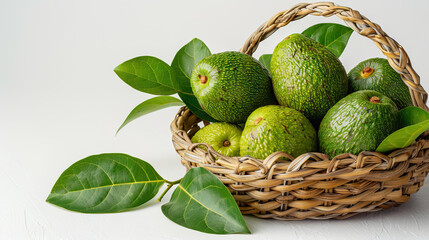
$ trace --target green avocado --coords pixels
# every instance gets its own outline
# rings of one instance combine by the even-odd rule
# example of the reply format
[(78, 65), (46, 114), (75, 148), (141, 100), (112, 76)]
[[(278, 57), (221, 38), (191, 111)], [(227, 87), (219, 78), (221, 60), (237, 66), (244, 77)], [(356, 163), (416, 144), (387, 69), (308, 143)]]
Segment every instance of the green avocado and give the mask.
[(194, 68), (191, 77), (191, 85), (193, 92), (202, 108), (212, 117), (218, 121), (234, 123), (244, 123), (251, 112), (261, 106), (272, 104), (277, 104), (272, 87), (272, 82), (268, 70), (258, 61), (249, 55), (237, 52), (222, 52), (202, 59)]
[(328, 110), (338, 101), (347, 95), (348, 91), (348, 82), (346, 72), (342, 64), (336, 56), (321, 44), (301, 34), (292, 34), (279, 43), (274, 50), (271, 61), (271, 72), (275, 96), (280, 104), (289, 107), (293, 108), (303, 113), (313, 124), (317, 128), (320, 122)]
[[(231, 157), (240, 155), (240, 138), (242, 133), (242, 129), (235, 125), (223, 122), (217, 122), (210, 124), (197, 131), (191, 140), (194, 143), (205, 143), (213, 147), (213, 149), (222, 154)], [(204, 149), (206, 147), (200, 146)]]
[(361, 90), (374, 90), (383, 94), (393, 100), (399, 109), (401, 109), (413, 105), (409, 90), (399, 74), (391, 67), (387, 59), (379, 58), (372, 58), (361, 62), (349, 72), (348, 76), (350, 87), (350, 92), (353, 92)]
[(396, 105), (390, 98), (372, 90), (362, 90), (351, 94), (342, 99), (331, 108), (321, 122), (318, 134), (319, 140), (320, 150), (332, 157), (344, 153), (351, 153), (356, 155), (363, 151), (374, 151), (383, 140), (390, 134), (398, 129), (398, 109)]
[(277, 151), (283, 151), (289, 154), (295, 158), (304, 153), (317, 151), (317, 138), (316, 131), (308, 119), (301, 113), (293, 109), (277, 105), (270, 105), (258, 108), (248, 117), (240, 141), (240, 154), (243, 156), (247, 155), (259, 159), (263, 159)]

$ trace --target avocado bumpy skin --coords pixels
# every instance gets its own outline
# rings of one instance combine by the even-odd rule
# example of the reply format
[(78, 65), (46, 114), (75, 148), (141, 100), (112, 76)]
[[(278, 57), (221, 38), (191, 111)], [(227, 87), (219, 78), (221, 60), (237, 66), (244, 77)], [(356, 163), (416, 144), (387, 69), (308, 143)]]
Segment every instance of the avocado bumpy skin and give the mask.
[(349, 72), (348, 76), (350, 87), (349, 91), (353, 92), (361, 90), (374, 90), (392, 99), (400, 110), (401, 109), (409, 106), (413, 106), (412, 100), (408, 88), (401, 78), (401, 77), (390, 65), (387, 59), (379, 58), (372, 58), (361, 62)]
[(280, 104), (289, 107), (293, 108), (303, 113), (313, 124), (317, 128), (320, 122), (328, 110), (338, 101), (347, 95), (348, 91), (348, 81), (346, 72), (343, 66), (337, 57), (321, 44), (301, 34), (292, 34), (277, 45), (273, 53), (271, 61), (271, 72), (275, 96)]
[[(231, 157), (240, 155), (240, 140), (242, 132), (241, 128), (235, 125), (223, 122), (216, 122), (211, 124), (204, 127), (195, 133), (191, 140), (194, 143), (206, 143), (213, 147), (213, 149), (222, 154)], [(206, 146), (200, 146), (204, 149)]]
[(316, 131), (308, 119), (301, 113), (293, 109), (277, 105), (270, 105), (258, 108), (248, 117), (240, 142), (240, 154), (243, 156), (247, 155), (259, 159), (263, 159), (277, 151), (283, 151), (295, 157), (304, 153), (317, 151), (317, 138)]
[(272, 82), (268, 70), (259, 62), (249, 55), (237, 52), (222, 52), (205, 58), (198, 63), (193, 70), (191, 77), (191, 87), (202, 108), (211, 116), (218, 121), (234, 123), (244, 123), (251, 112), (261, 106), (272, 104), (277, 104), (272, 87)]
[[(398, 129), (398, 109), (394, 102), (389, 98), (375, 91), (369, 90), (364, 90), (355, 92), (342, 99), (329, 110), (321, 122), (318, 134), (320, 147), (321, 151), (329, 155), (331, 158), (342, 153), (351, 153), (356, 155), (363, 151), (374, 151), (383, 140), (390, 134)], [(375, 95), (376, 102), (370, 101)]]

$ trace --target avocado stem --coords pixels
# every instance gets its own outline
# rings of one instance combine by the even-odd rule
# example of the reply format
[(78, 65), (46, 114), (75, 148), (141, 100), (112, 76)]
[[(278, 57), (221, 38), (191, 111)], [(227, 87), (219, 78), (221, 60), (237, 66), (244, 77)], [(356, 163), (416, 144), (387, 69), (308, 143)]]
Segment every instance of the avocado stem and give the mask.
[(364, 78), (366, 78), (370, 76), (374, 71), (374, 69), (370, 67), (365, 67), (362, 71), (361, 76)]
[(203, 75), (199, 75), (198, 77), (199, 77), (201, 83), (203, 84), (207, 83), (207, 76)]
[(223, 142), (223, 146), (225, 147), (229, 147), (231, 145), (230, 141), (226, 140)]
[(257, 125), (262, 119), (262, 117), (258, 117), (260, 118), (255, 119), (254, 124)]
[(375, 96), (374, 96), (370, 98), (370, 102), (373, 103), (380, 103), (380, 98)]

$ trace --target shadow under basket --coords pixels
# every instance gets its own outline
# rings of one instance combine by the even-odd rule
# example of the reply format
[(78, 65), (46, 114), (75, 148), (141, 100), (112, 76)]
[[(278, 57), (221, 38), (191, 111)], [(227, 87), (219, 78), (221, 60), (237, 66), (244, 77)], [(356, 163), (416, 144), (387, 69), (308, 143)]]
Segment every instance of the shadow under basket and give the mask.
[[(182, 107), (171, 124), (171, 128), (173, 144), (187, 170), (196, 167), (204, 167), (219, 178), (231, 192), (243, 214), (252, 214), (261, 218), (272, 218), (282, 220), (323, 219), (344, 219), (359, 213), (377, 211), (399, 205), (406, 202), (412, 193), (416, 192), (423, 186), (425, 178), (429, 170), (429, 137), (423, 133), (410, 147), (396, 150), (387, 155), (382, 153), (365, 151), (355, 155), (347, 153), (338, 155), (331, 159), (324, 153), (307, 153), (295, 158), (283, 152), (275, 152), (263, 160), (246, 157), (227, 157), (215, 151), (211, 146), (199, 143), (193, 144), (189, 138), (201, 128), (197, 125), (202, 121), (186, 107)], [(409, 88), (414, 105), (427, 110), (426, 102), (427, 94), (420, 84), (420, 78), (414, 71), (405, 50), (394, 40), (387, 35), (377, 24), (373, 23), (356, 11), (346, 7), (324, 2), (325, 3), (299, 4), (288, 10), (278, 13), (257, 29), (246, 41), (240, 52), (252, 55), (259, 43), (280, 28), (307, 15), (328, 16), (336, 15), (357, 33), (372, 40), (388, 59), (390, 64), (400, 75)], [(205, 145), (207, 150), (197, 147), (200, 145)]]

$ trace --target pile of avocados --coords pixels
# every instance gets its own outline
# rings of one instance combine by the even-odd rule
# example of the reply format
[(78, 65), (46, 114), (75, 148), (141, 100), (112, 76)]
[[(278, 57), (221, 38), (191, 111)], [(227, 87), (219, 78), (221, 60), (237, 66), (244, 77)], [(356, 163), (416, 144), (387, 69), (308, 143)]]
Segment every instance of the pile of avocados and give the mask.
[(401, 79), (400, 75), (391, 67), (386, 59), (374, 58), (361, 62), (347, 73), (339, 59), (323, 45), (301, 34), (292, 34), (279, 43), (272, 54), (270, 69), (265, 68), (260, 62), (249, 55), (237, 52), (224, 52), (212, 55), (201, 60), (194, 68), (191, 77), (191, 87), (202, 109), (217, 121), (202, 128), (190, 139), (195, 143), (206, 143), (225, 156), (248, 156), (262, 160), (276, 151), (283, 151), (294, 157), (309, 152), (322, 152), (332, 157), (344, 153), (358, 154), (363, 151), (374, 151), (384, 138), (399, 128), (398, 110), (413, 105), (408, 88)]

